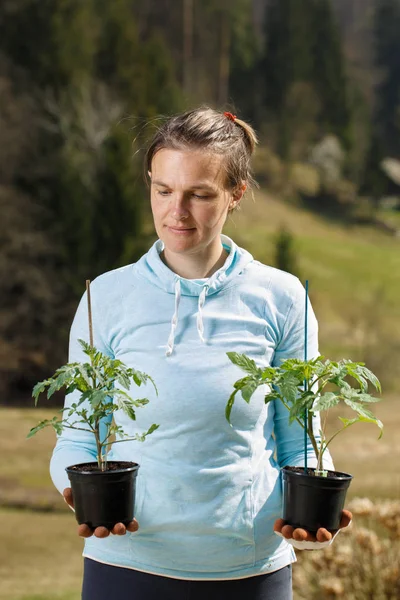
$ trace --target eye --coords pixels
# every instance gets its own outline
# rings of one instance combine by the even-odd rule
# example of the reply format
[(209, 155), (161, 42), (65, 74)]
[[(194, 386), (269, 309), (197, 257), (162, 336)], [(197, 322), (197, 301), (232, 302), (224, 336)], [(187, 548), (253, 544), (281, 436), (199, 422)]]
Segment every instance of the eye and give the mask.
[(195, 194), (193, 192), (193, 197), (200, 199), (207, 199), (211, 196), (207, 195), (203, 195)]
[(167, 190), (157, 190), (157, 193), (162, 196), (168, 196), (171, 192)]

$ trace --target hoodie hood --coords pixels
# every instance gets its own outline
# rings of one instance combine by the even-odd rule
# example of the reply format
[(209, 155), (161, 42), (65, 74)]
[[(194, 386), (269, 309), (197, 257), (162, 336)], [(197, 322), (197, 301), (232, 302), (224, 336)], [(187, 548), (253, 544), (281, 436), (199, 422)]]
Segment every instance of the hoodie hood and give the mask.
[(175, 310), (171, 320), (171, 327), (166, 354), (168, 357), (173, 353), (175, 333), (178, 324), (180, 299), (182, 295), (198, 297), (197, 329), (201, 340), (205, 343), (203, 320), (203, 308), (207, 297), (216, 293), (231, 282), (254, 259), (250, 253), (236, 245), (229, 237), (221, 234), (221, 241), (224, 248), (229, 254), (223, 266), (210, 277), (201, 279), (188, 279), (181, 277), (167, 267), (161, 259), (160, 254), (164, 248), (163, 240), (157, 240), (150, 249), (136, 264), (136, 269), (138, 273), (152, 284), (170, 294), (175, 294)]

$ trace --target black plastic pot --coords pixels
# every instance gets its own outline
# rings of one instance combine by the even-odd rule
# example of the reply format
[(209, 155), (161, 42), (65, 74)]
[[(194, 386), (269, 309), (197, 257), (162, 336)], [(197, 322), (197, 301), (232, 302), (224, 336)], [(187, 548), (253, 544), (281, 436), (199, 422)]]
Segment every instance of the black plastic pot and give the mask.
[(132, 520), (134, 515), (136, 480), (139, 464), (132, 462), (119, 462), (109, 461), (108, 466), (109, 470), (103, 472), (97, 469), (97, 462), (74, 465), (66, 468), (67, 473), (70, 480), (73, 495), (76, 518), (79, 524), (86, 524), (92, 528), (104, 526), (110, 530), (117, 523), (121, 522), (126, 525)]
[(295, 467), (284, 467), (282, 471), (283, 481), (283, 518), (290, 526), (303, 528), (310, 532), (315, 533), (321, 526), (331, 531), (339, 528), (341, 516), (345, 501), (347, 490), (353, 477), (347, 473), (328, 471), (327, 477), (313, 475), (314, 469), (308, 469), (306, 474), (303, 468)]

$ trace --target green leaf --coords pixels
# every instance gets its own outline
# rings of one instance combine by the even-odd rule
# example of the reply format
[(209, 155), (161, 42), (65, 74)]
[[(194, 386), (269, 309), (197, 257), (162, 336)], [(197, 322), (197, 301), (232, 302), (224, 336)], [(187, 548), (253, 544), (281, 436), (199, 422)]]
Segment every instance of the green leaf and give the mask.
[(358, 417), (351, 419), (347, 419), (339, 416), (339, 420), (344, 424), (346, 428), (356, 423), (361, 422), (369, 423), (377, 425), (379, 427), (380, 431), (379, 440), (382, 436), (383, 432), (383, 423), (373, 415), (371, 417), (367, 417), (363, 415), (359, 415)]
[(251, 375), (261, 376), (261, 371), (253, 360), (249, 358), (244, 354), (241, 354), (233, 352), (228, 352), (227, 355), (231, 362), (243, 370)]
[(358, 396), (358, 398), (360, 402), (371, 403), (376, 403), (381, 401), (381, 398), (374, 397), (368, 394), (364, 393), (360, 393)]
[(274, 384), (277, 377), (278, 377), (279, 373), (279, 368), (269, 367), (267, 367), (262, 370), (261, 378), (263, 382), (263, 383), (270, 384)]
[(299, 381), (295, 374), (289, 372), (285, 372), (279, 384), (280, 391), (282, 395), (290, 404), (294, 404), (298, 395), (298, 387)]
[(365, 377), (370, 381), (377, 391), (381, 392), (382, 391), (381, 384), (379, 380), (372, 371), (371, 371), (365, 367), (362, 367), (362, 371)]
[(282, 401), (282, 398), (277, 391), (274, 390), (264, 396), (264, 403), (266, 404), (272, 401)]
[(258, 382), (255, 380), (250, 380), (241, 390), (242, 396), (244, 400), (248, 403), (249, 403), (253, 394), (257, 389), (259, 386)]
[(56, 433), (61, 433), (62, 429), (63, 429), (62, 422), (57, 419), (57, 417), (53, 417), (52, 419), (47, 419), (40, 422), (34, 427), (30, 430), (27, 436), (27, 438), (31, 438), (32, 437), (39, 431), (49, 426), (52, 426), (56, 431)]
[(90, 357), (94, 356), (97, 350), (84, 340), (82, 339), (78, 339), (78, 341), (82, 347), (85, 354), (86, 354)]
[(47, 399), (49, 399), (54, 393), (58, 389), (57, 384), (57, 379), (53, 380), (48, 388), (47, 395)]
[(46, 419), (47, 420), (42, 421), (35, 426), (36, 427), (31, 428), (27, 436), (27, 438), (30, 438), (37, 433), (37, 432), (50, 425), (52, 425), (52, 423), (51, 421)]
[(131, 404), (125, 403), (123, 403), (122, 406), (124, 412), (128, 415), (130, 419), (135, 420), (136, 420), (136, 415), (134, 410)]
[(130, 380), (129, 376), (125, 373), (120, 373), (120, 374), (117, 378), (117, 382), (123, 387), (127, 390), (131, 389), (130, 388)]
[(152, 424), (148, 430), (145, 435), (149, 435), (159, 428), (159, 424)]
[(86, 384), (88, 389), (92, 388), (92, 383), (90, 377), (90, 375), (91, 365), (87, 363), (83, 363), (83, 364), (78, 363), (77, 368), (77, 369), (81, 375)]
[(332, 407), (337, 405), (340, 401), (340, 398), (337, 393), (332, 392), (328, 392), (321, 395), (317, 400), (313, 406), (312, 409), (317, 412), (320, 411), (327, 410)]
[(360, 415), (368, 419), (375, 419), (374, 415), (367, 409), (362, 405), (348, 398), (343, 399), (347, 405)]
[(306, 409), (312, 410), (313, 405), (316, 397), (314, 393), (310, 391), (307, 391), (297, 398), (295, 402), (290, 409), (289, 423), (291, 423), (297, 418), (303, 417), (305, 413)]
[(94, 410), (100, 408), (104, 410), (105, 407), (104, 404), (109, 404), (107, 401), (109, 394), (107, 390), (88, 390), (87, 394), (87, 398), (91, 405)]
[(35, 399), (35, 406), (37, 406), (38, 398), (41, 393), (45, 391), (46, 388), (49, 384), (49, 380), (45, 380), (41, 382), (38, 382), (34, 387), (32, 393), (32, 395)]
[(236, 393), (240, 390), (236, 389), (235, 389), (230, 396), (226, 405), (225, 412), (225, 416), (230, 425), (231, 423), (230, 418), (233, 405), (235, 400), (235, 397)]
[(143, 399), (136, 399), (131, 402), (137, 407), (139, 407), (147, 405), (149, 402), (150, 401), (146, 398), (141, 398)]

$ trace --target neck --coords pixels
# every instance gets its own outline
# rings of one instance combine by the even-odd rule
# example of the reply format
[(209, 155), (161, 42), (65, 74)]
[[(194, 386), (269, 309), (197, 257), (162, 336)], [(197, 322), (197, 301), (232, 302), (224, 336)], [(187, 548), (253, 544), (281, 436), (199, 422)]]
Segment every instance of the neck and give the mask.
[(208, 278), (219, 269), (222, 267), (229, 253), (221, 246), (217, 253), (207, 257), (199, 255), (186, 256), (170, 253), (166, 248), (160, 253), (160, 257), (169, 268), (178, 275), (186, 279), (195, 279)]

